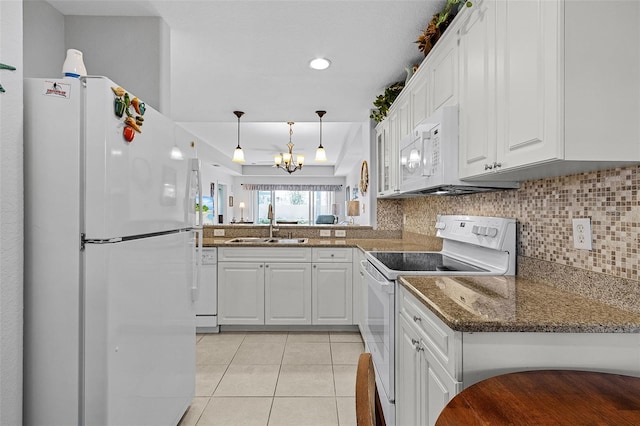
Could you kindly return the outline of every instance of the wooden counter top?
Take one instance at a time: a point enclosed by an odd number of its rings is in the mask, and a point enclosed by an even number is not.
[[[535,280],[511,276],[438,276],[402,276],[398,281],[453,330],[465,332],[545,332],[610,333],[614,332],[633,333],[640,333],[640,314],[614,307],[598,301],[550,286]]]
[[[440,414],[435,426],[469,426],[515,424],[526,425],[640,425],[640,378],[613,374],[582,371],[558,370],[541,370],[506,374],[486,379],[467,388],[453,398]]]

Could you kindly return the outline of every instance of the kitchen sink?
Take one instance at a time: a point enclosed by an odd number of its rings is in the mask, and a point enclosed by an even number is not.
[[[270,242],[271,238],[253,237],[242,237],[240,238],[235,238],[225,241],[225,243],[232,244],[236,243],[237,244],[252,244],[250,243],[258,244]]]
[[[308,242],[308,238],[273,238],[251,237],[238,237],[240,238],[235,238],[225,241],[226,244],[266,244],[264,243],[273,244],[303,244]]]
[[[308,238],[272,238],[267,241],[269,243],[292,244],[303,244],[308,242]]]

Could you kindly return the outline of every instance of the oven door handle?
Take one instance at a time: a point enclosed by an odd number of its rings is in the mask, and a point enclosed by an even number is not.
[[[364,260],[360,262],[363,269],[366,275],[368,285],[372,285],[375,284],[377,288],[376,289],[377,291],[382,292],[389,294],[393,294],[395,290],[395,282],[386,279],[382,280],[382,281],[372,275],[369,271],[370,265],[368,261]]]

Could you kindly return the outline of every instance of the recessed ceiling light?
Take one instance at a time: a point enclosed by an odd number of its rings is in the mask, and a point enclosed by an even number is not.
[[[322,58],[316,58],[312,60],[311,60],[309,64],[309,65],[312,69],[321,70],[327,69],[330,65],[331,63],[328,59]]]

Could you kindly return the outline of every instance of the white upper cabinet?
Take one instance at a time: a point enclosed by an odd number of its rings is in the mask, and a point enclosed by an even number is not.
[[[497,26],[497,55],[498,59],[497,78],[498,119],[497,140],[498,169],[512,167],[562,158],[563,152],[559,130],[559,102],[560,88],[558,48],[559,33],[558,20],[560,14],[561,2],[542,0],[528,0],[516,3],[503,1],[496,4],[500,25]]]
[[[460,77],[459,134],[459,175],[463,177],[484,173],[488,164],[495,162],[496,148],[496,139],[495,118],[496,114],[495,77],[495,29],[496,8],[494,3],[487,0],[476,2],[466,15],[459,31]]]
[[[412,77],[411,82],[412,89],[409,95],[410,97],[410,105],[412,124],[414,125],[421,122],[429,116],[428,95],[430,91],[430,82],[427,78],[422,76],[422,70],[418,70],[418,72]]]
[[[392,162],[391,154],[392,152],[391,148],[390,127],[388,120],[383,120],[376,128],[376,142],[377,164],[377,191],[378,197],[383,197],[392,193],[392,185],[391,178],[395,171],[392,171],[392,167],[397,168]]]
[[[377,140],[378,168],[378,197],[382,198],[393,196],[399,193],[399,135],[408,128],[409,114],[408,102],[406,99],[402,102],[402,107],[393,109],[389,114],[387,118],[376,127]],[[398,98],[393,105],[398,105]]]
[[[451,40],[443,38],[439,40],[440,48],[432,52],[425,64],[427,66],[429,90],[427,116],[429,116],[438,109],[444,106],[457,104],[458,100],[458,65],[459,59],[457,43],[454,36]],[[455,29],[450,28],[444,33],[449,37]],[[420,121],[414,121],[413,126],[417,125]]]
[[[590,1],[586,2],[533,0],[505,1],[486,0],[474,3],[472,12],[460,33],[461,88],[460,103],[460,177],[475,180],[524,180],[621,166],[640,161],[640,128],[636,123],[640,112],[640,1]],[[612,23],[603,31],[595,31],[605,22]]]

